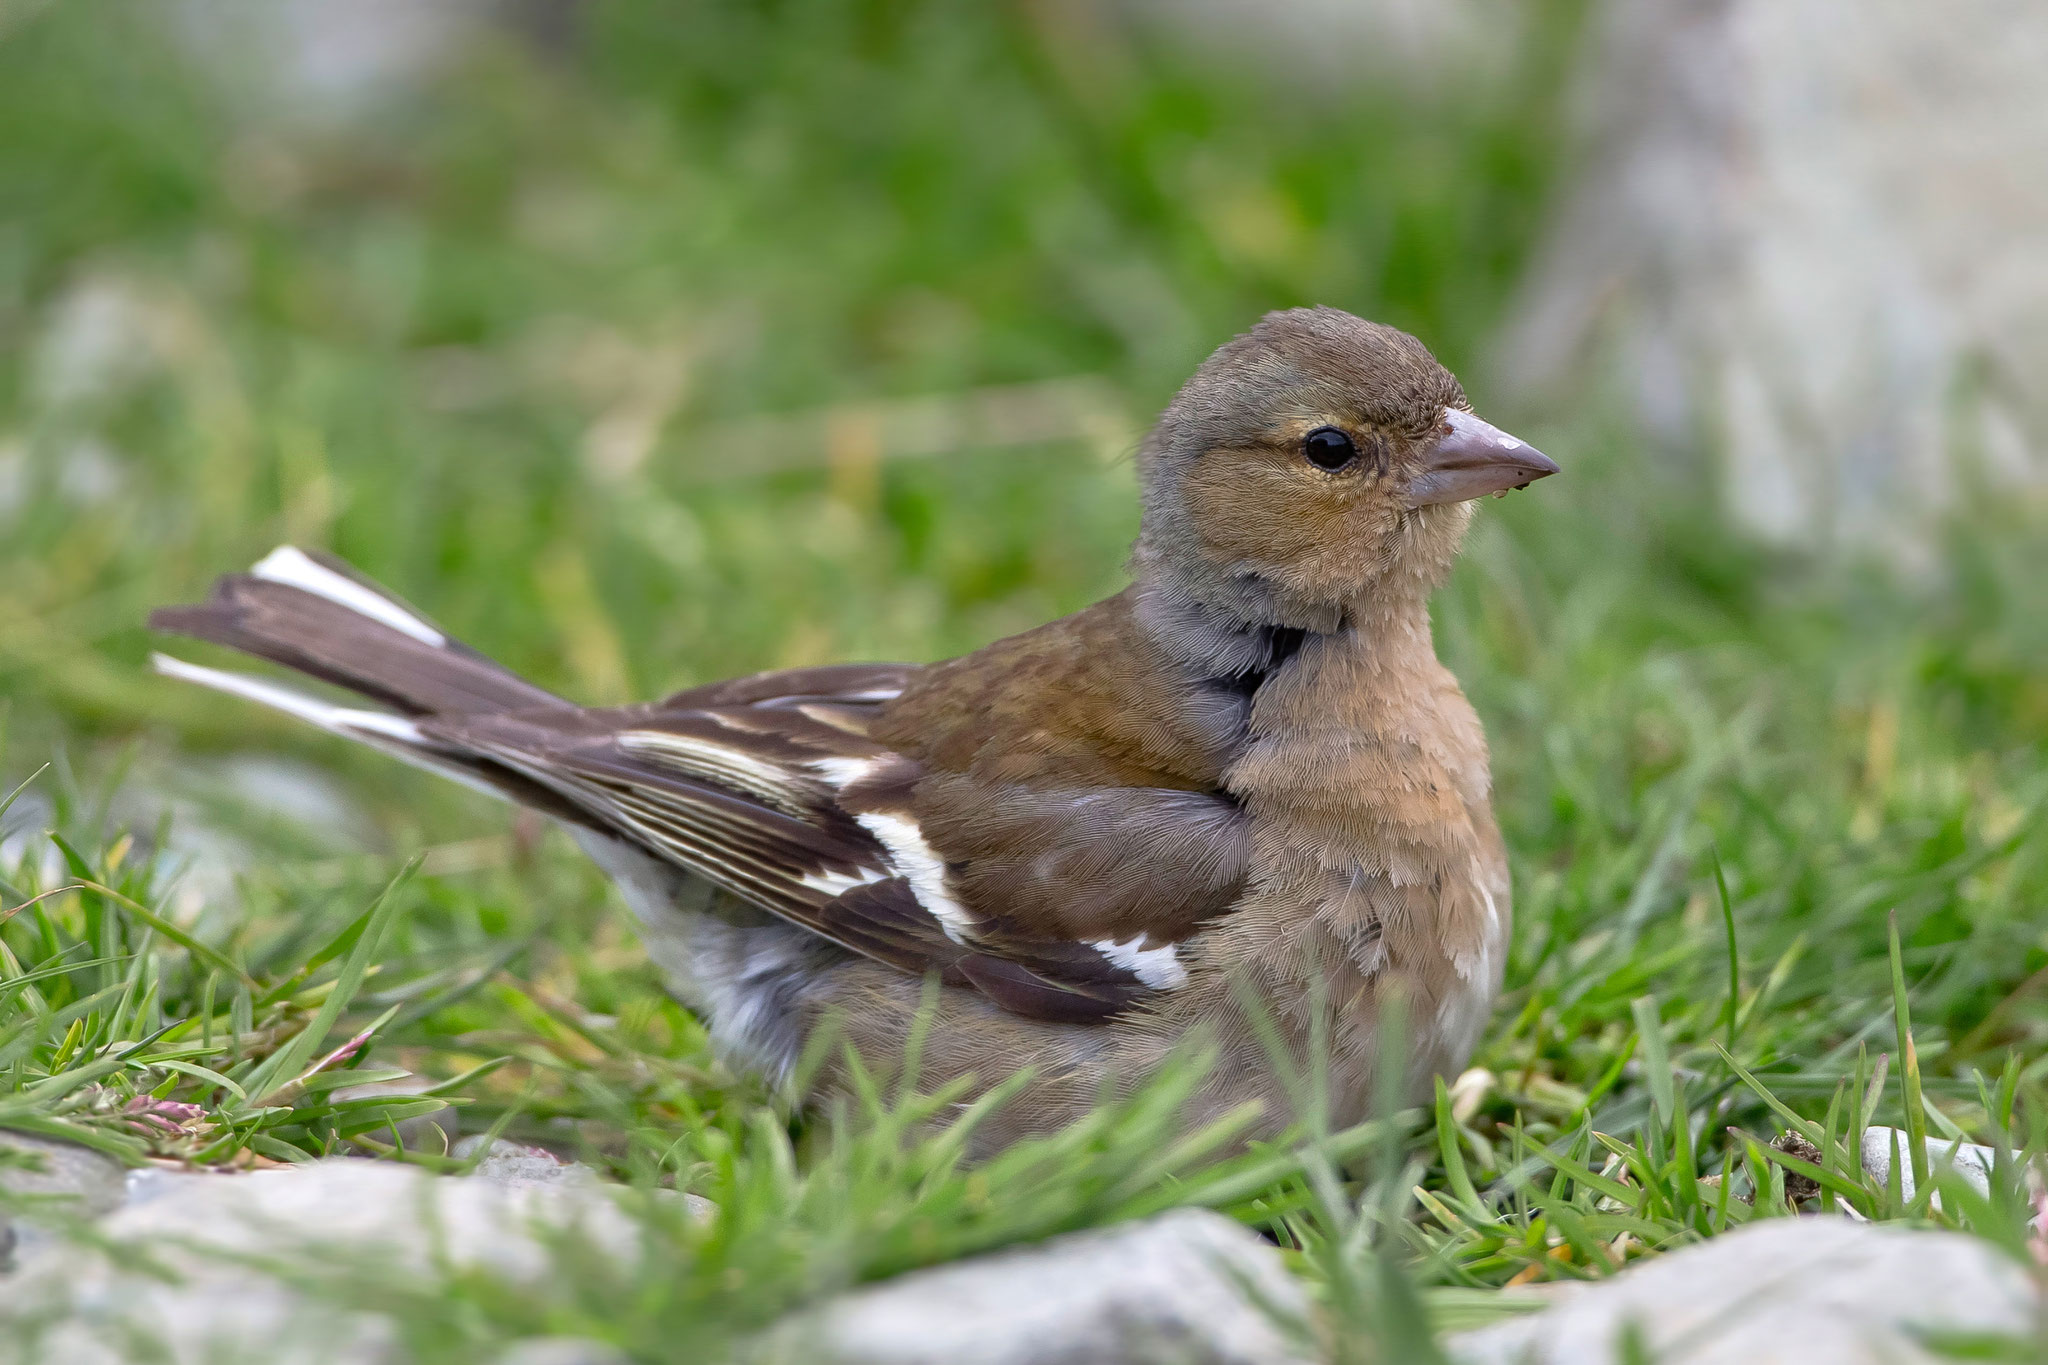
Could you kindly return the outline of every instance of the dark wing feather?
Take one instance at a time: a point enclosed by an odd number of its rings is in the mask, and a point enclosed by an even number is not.
[[[1067,980],[1040,974],[1015,961],[981,952],[963,956],[958,967],[965,979],[1001,1007],[1015,1014],[1052,1021],[1083,1023],[1101,1021],[1152,993],[1132,976],[1117,986],[1091,987]]]
[[[422,735],[449,750],[483,758],[546,790],[590,821],[846,948],[909,973],[938,972],[948,982],[976,989],[1007,1010],[1037,1018],[1068,1021],[1103,1019],[1152,994],[1151,988],[1089,944],[1027,932],[1017,923],[954,906],[950,921],[925,902],[930,890],[900,868],[901,853],[862,824],[914,786],[918,767],[808,712],[828,695],[807,692],[805,705],[782,705],[784,694],[762,703],[677,710],[667,704],[618,710],[434,717],[421,721]],[[852,788],[830,777],[834,763],[862,767],[882,775]]]
[[[1231,906],[1243,891],[1250,848],[1250,822],[1243,808],[1225,793],[1127,785],[1118,787],[991,782],[966,773],[930,774],[918,783],[912,806],[925,837],[947,859],[962,897],[984,912],[1074,939],[1176,941]]]
[[[894,699],[920,669],[920,665],[885,663],[825,666],[760,673],[677,692],[648,708],[654,711],[685,711],[705,708],[772,705],[791,706],[814,700],[846,705],[876,705]]]

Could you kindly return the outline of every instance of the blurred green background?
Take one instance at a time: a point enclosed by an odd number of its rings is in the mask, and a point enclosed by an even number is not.
[[[2047,1030],[2048,613],[2048,517],[2018,501],[1972,509],[1915,569],[1759,548],[1719,524],[1705,468],[1650,456],[1597,386],[1521,411],[1490,399],[1488,348],[1569,162],[1568,94],[1582,6],[1542,0],[1482,82],[1235,60],[1165,24],[1083,4],[889,0],[590,4],[477,27],[426,75],[354,99],[293,87],[294,70],[203,7],[68,0],[0,7],[0,781],[58,765],[7,818],[14,858],[52,816],[168,829],[188,868],[172,911],[205,934],[254,940],[344,922],[401,851],[434,848],[402,948],[417,962],[485,960],[612,1017],[662,1008],[601,886],[566,850],[477,799],[276,719],[149,676],[144,615],[288,540],[342,554],[478,647],[574,698],[609,703],[754,669],[858,658],[937,659],[1074,609],[1116,588],[1137,515],[1129,455],[1145,425],[1201,356],[1272,307],[1325,302],[1415,331],[1464,378],[1479,411],[1558,456],[1567,472],[1518,499],[1487,505],[1438,614],[1440,647],[1487,720],[1518,889],[1510,987],[1486,1050],[1497,1116],[1572,1114],[1630,1037],[1629,999],[1658,993],[1679,1051],[1721,1036],[1729,966],[1710,860],[1725,865],[1737,934],[1744,1052],[1795,1096],[1826,1099],[1855,1045],[1891,1028],[1883,917],[1899,914],[1931,1088],[1966,1118],[1975,1090],[1941,1082],[2014,1048],[2035,1073]],[[419,1066],[522,1015],[503,997],[406,1024]],[[685,1020],[632,1045],[695,1058]]]
[[[331,546],[524,669],[599,701],[771,664],[955,653],[1110,591],[1134,521],[1127,455],[1144,423],[1206,352],[1269,308],[1326,301],[1414,330],[1469,374],[1536,226],[1553,160],[1544,47],[1496,90],[1435,100],[1224,70],[1081,7],[822,4],[590,5],[566,42],[486,29],[439,80],[325,121],[261,99],[144,7],[93,2],[20,19],[2,48],[0,190],[10,577],[5,674],[21,720],[48,707],[112,730],[173,710],[218,714],[133,677],[141,610],[286,537]],[[936,399],[946,430],[900,464],[873,403]],[[1016,396],[1022,415],[977,411],[978,389],[1081,380]],[[1537,22],[1566,31],[1566,7]]]

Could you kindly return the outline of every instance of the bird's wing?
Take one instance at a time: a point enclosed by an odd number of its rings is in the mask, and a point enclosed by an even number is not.
[[[1120,957],[1165,950],[1156,960],[1165,972],[1171,948],[1235,905],[1244,888],[1250,849],[1250,822],[1244,809],[1226,792],[1134,783],[1093,783],[1055,777],[1005,781],[971,771],[929,773],[916,788],[911,811],[924,838],[944,861],[957,896],[985,913],[1038,932],[1096,943]]]
[[[882,704],[905,670],[808,670],[684,693],[652,706],[606,710],[543,709],[419,718],[420,742],[501,768],[656,855],[849,949],[908,972],[936,972],[1021,1015],[1072,1021],[1102,1019],[1179,980],[1160,960],[1123,953],[1118,947],[1042,933],[964,904],[951,888],[944,860],[923,839],[909,807],[922,767],[863,735],[862,711]]]
[[[873,706],[895,700],[924,666],[904,663],[863,663],[812,667],[762,672],[679,691],[645,708],[654,711],[679,711],[705,707],[762,706],[788,708],[806,705]]]
[[[1226,771],[1247,730],[1251,691],[1242,678],[1203,681],[1163,656],[1133,616],[1130,593],[916,674],[874,720],[869,734],[919,767],[895,811],[933,852],[955,899],[1019,932],[1089,944],[1162,986],[1182,979],[1184,965],[1175,949],[1237,903],[1247,883],[1252,821],[1226,787]]]
[[[949,749],[929,754],[895,737],[886,722],[932,669],[911,665],[858,665],[764,674],[689,690],[648,706],[589,711],[511,676],[339,562],[283,546],[246,574],[224,577],[206,603],[156,612],[153,625],[225,644],[353,690],[393,710],[340,705],[263,678],[158,657],[160,671],[283,711],[484,790],[614,834],[849,949],[913,973],[936,971],[1024,1016],[1099,1020],[1186,979],[1173,945],[1182,935],[1148,919],[1136,933],[1101,932],[1099,908],[1060,917],[1010,892],[1018,887],[1086,909],[1112,886],[1111,906],[1166,906],[1179,929],[1212,906],[1221,846],[1198,793],[1147,782],[1139,767],[1063,787],[1046,774],[954,790],[961,775],[950,751],[964,735],[1029,761],[1034,742],[1017,734],[1017,698],[1063,695],[1064,665],[1013,672],[1002,647],[969,655],[978,676],[1003,676],[1001,687],[947,691],[948,706],[908,708],[898,720]],[[1102,735],[1103,753],[1129,748],[1113,734]]]

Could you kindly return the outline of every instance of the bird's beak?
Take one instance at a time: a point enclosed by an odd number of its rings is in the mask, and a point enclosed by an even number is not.
[[[1410,484],[1408,499],[1410,508],[1461,502],[1526,486],[1537,479],[1559,472],[1559,466],[1532,446],[1463,410],[1446,409],[1438,441],[1426,452],[1424,469]]]

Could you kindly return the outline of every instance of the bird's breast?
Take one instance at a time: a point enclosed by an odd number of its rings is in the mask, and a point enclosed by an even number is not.
[[[1259,689],[1244,743],[1225,773],[1225,786],[1241,802],[1251,826],[1245,911],[1253,951],[1273,954],[1276,969],[1350,978],[1364,996],[1374,982],[1398,974],[1419,994],[1428,1027],[1422,1040],[1461,1056],[1475,1038],[1499,981],[1507,924],[1505,869],[1491,816],[1485,747],[1475,714],[1426,644],[1329,636]]]

